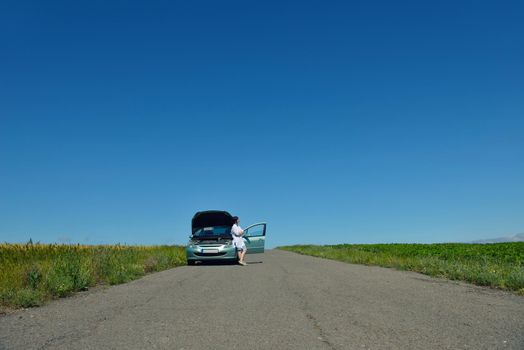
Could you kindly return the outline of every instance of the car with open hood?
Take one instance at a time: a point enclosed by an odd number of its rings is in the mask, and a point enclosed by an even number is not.
[[[192,231],[188,245],[186,247],[186,256],[188,265],[192,265],[199,261],[222,260],[234,262],[238,261],[238,255],[236,249],[232,243],[231,229],[233,224],[233,218],[231,214],[226,211],[212,210],[198,212],[193,216],[191,226]],[[264,253],[266,230],[267,223],[261,222],[249,226],[245,228],[243,238],[247,248],[247,254]]]

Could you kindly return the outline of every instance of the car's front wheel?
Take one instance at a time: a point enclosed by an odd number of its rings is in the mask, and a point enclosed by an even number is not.
[[[187,265],[195,265],[195,261],[193,260],[187,260]]]

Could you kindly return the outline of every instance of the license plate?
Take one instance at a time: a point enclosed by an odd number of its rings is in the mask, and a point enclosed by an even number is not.
[[[217,249],[204,249],[203,248],[202,253],[217,253],[220,251]]]

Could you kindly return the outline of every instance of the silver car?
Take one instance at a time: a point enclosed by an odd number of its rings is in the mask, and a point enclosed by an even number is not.
[[[192,220],[192,232],[189,243],[186,247],[186,256],[188,265],[193,265],[196,261],[204,262],[202,261],[218,260],[236,262],[238,261],[238,255],[236,249],[232,243],[231,229],[233,222],[233,216],[226,211],[210,210],[196,213]],[[264,252],[265,244],[266,228],[267,224],[264,222],[251,225],[244,229],[245,233],[243,237],[247,248],[247,254],[255,254]]]

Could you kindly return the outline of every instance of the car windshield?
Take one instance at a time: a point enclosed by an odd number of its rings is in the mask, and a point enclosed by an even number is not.
[[[231,226],[216,226],[212,227],[209,227],[201,228],[197,230],[193,233],[193,236],[223,236],[230,235],[231,230]]]

